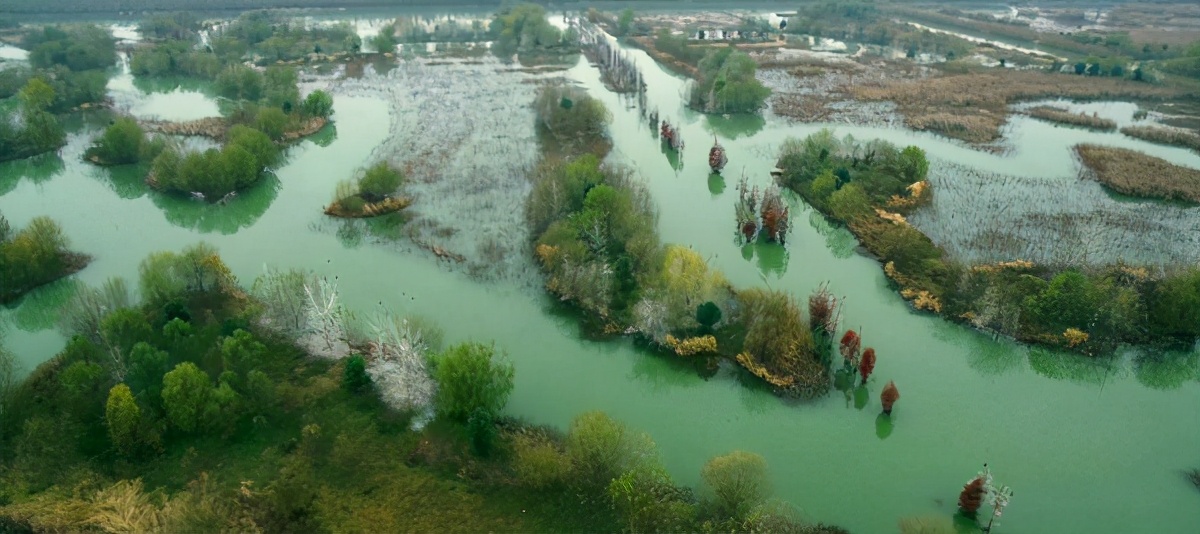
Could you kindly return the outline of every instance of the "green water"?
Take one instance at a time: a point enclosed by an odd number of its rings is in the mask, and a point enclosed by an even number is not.
[[[147,192],[134,169],[100,169],[84,164],[79,157],[95,127],[80,125],[61,156],[0,165],[0,208],[17,228],[39,214],[58,219],[76,249],[96,256],[94,263],[74,277],[36,291],[4,315],[13,325],[7,341],[28,368],[51,356],[64,342],[51,328],[56,310],[77,283],[98,284],[111,275],[136,280],[137,265],[147,254],[204,240],[214,244],[244,284],[269,265],[307,268],[337,277],[348,306],[369,311],[378,303],[427,316],[445,329],[447,340],[494,340],[517,365],[516,387],[507,411],[532,421],[565,427],[572,415],[599,409],[653,436],[676,480],[696,486],[703,461],[736,448],[757,452],[768,459],[777,495],[815,520],[838,524],[860,533],[894,532],[897,517],[924,514],[952,514],[959,488],[987,461],[1000,481],[1013,486],[1016,495],[997,532],[1192,533],[1200,522],[1200,497],[1181,472],[1200,465],[1200,357],[1197,353],[1149,356],[1131,353],[1101,364],[1029,349],[911,311],[888,285],[877,263],[854,253],[855,240],[792,198],[793,232],[787,247],[737,245],[733,208],[739,175],[766,186],[777,147],[787,135],[807,135],[820,125],[788,125],[775,119],[705,117],[685,111],[679,101],[681,82],[638,56],[650,88],[649,104],[681,128],[688,147],[673,165],[636,110],[600,86],[597,73],[583,62],[563,74],[603,100],[613,112],[614,160],[631,164],[645,180],[658,203],[663,241],[691,245],[739,287],[768,285],[804,297],[823,280],[846,299],[842,324],[858,329],[880,357],[864,403],[839,391],[815,403],[790,404],[744,383],[728,368],[707,381],[665,359],[640,352],[628,342],[581,341],[575,320],[560,313],[538,289],[515,281],[480,283],[409,247],[341,237],[320,212],[337,182],[368,162],[389,134],[390,112],[384,101],[360,97],[335,97],[336,131],[293,147],[275,177],[219,207]],[[896,130],[844,127],[838,133],[921,145],[937,160],[1017,174],[1075,179],[1068,145],[1097,134],[1057,129],[1018,119],[1010,130],[1014,150],[1006,157],[980,153],[932,136]],[[1200,161],[1184,151],[1140,143],[1113,135],[1101,141],[1131,146],[1196,167]],[[730,162],[723,178],[710,176],[705,160],[714,132],[727,148]],[[878,394],[886,380],[894,380],[902,393],[890,424],[880,424]]]

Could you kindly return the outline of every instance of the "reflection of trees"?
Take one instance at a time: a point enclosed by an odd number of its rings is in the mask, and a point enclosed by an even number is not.
[[[666,356],[651,353],[648,349],[639,349],[630,374],[631,378],[648,385],[651,391],[662,392],[685,386],[696,386],[702,383],[695,375],[695,371],[689,368],[681,361],[672,361]]]
[[[364,232],[362,227],[357,219],[343,219],[337,228],[336,235],[339,241],[345,248],[350,249],[356,248],[361,245]]]
[[[1165,390],[1179,388],[1187,381],[1200,379],[1200,353],[1194,352],[1143,352],[1134,357],[1133,368],[1135,376],[1139,382],[1148,387]]]
[[[111,189],[122,199],[134,199],[142,197],[149,191],[149,187],[144,183],[147,172],[146,167],[141,165],[122,165],[124,166],[110,167],[102,170],[107,176],[107,181]]]
[[[849,230],[843,227],[834,225],[816,210],[810,210],[809,222],[819,235],[823,236],[827,246],[836,258],[848,258],[852,256],[858,245],[858,241]]]
[[[932,331],[934,338],[949,343],[960,349],[966,356],[968,365],[983,375],[999,375],[1022,367],[1025,354],[1019,344],[1006,338],[995,337],[949,321],[936,321]]]
[[[749,137],[754,135],[764,128],[766,121],[761,115],[755,114],[724,115],[706,115],[705,129],[723,138],[732,140],[742,136]]]
[[[327,125],[313,135],[309,136],[305,139],[312,142],[318,146],[323,147],[328,147],[336,140],[337,136],[336,126],[331,120]]]
[[[23,331],[32,332],[51,329],[57,325],[60,311],[67,302],[79,289],[82,284],[73,278],[64,278],[35,289],[24,296],[19,302],[11,315],[13,324]]]
[[[708,185],[710,193],[715,197],[723,193],[726,187],[725,179],[719,174],[715,173],[711,173],[708,177]]]
[[[1089,358],[1081,355],[1060,351],[1055,351],[1041,347],[1030,347],[1029,352],[1029,360],[1031,368],[1039,374],[1049,378],[1103,386],[1105,382],[1119,371],[1119,366],[1113,358]]]
[[[28,179],[35,184],[43,183],[60,173],[66,168],[63,159],[56,153],[52,152],[26,159],[8,162],[0,164],[0,195],[6,194],[14,190],[22,179]]]
[[[749,261],[756,258],[756,265],[763,275],[781,277],[786,273],[789,257],[786,247],[778,243],[770,243],[762,239],[758,239],[742,246],[742,256]]]
[[[276,197],[280,186],[279,179],[270,173],[259,183],[248,189],[242,191],[226,204],[209,203],[175,195],[159,194],[150,195],[153,203],[161,209],[169,222],[180,227],[206,233],[215,232],[228,235],[253,224],[264,214]]]

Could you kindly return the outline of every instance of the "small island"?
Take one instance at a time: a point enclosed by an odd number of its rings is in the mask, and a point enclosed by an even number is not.
[[[60,226],[50,218],[42,216],[32,219],[25,228],[15,231],[5,217],[0,213],[0,303],[11,302],[37,287],[70,275],[83,269],[91,260],[90,256],[70,250],[68,240]]]
[[[397,190],[404,182],[403,174],[388,163],[382,161],[361,172],[358,177],[352,180],[342,180],[337,186],[333,202],[324,209],[326,215],[344,218],[361,218],[374,217],[396,212],[411,205],[411,199],[403,196],[394,196]]]

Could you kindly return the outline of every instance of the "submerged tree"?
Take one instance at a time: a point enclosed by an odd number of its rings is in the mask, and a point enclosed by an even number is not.
[[[889,381],[882,391],[881,394],[881,401],[884,414],[890,416],[895,401],[899,399],[900,395],[898,390],[892,381]]]
[[[977,512],[982,505],[985,493],[984,482],[982,476],[976,476],[969,481],[963,488],[958,499],[958,506],[964,515],[974,518]]]

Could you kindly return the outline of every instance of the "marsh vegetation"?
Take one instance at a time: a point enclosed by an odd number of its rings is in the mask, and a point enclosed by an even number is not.
[[[1121,193],[1133,196],[1187,201],[1193,203],[1200,203],[1200,170],[1174,165],[1161,159],[1128,149],[1083,144],[1075,146],[1075,150],[1091,176],[1106,186]]]

